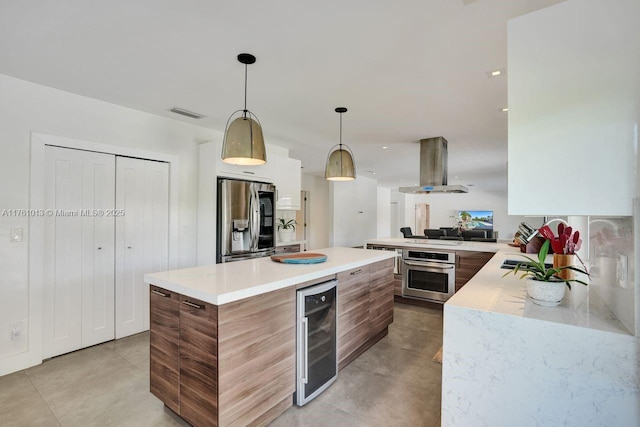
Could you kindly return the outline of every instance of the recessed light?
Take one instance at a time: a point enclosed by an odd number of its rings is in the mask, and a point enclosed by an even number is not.
[[[380,147],[384,150],[388,149],[388,146],[382,146]]]
[[[504,112],[508,112],[509,109],[507,108],[503,108],[499,111]]]
[[[376,175],[376,172],[372,172],[371,171],[372,175]]]
[[[505,72],[504,68],[500,69],[498,69],[490,71],[487,73],[488,77],[492,78],[493,77],[498,77],[504,74]]]
[[[402,179],[400,179],[400,182],[404,182],[404,180]]]

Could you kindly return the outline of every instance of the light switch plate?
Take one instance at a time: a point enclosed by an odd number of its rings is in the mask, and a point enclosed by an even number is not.
[[[23,240],[23,228],[11,228],[10,231],[10,242],[22,242]]]

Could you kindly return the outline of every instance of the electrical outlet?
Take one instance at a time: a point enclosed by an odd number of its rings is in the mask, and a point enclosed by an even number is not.
[[[20,321],[16,322],[9,323],[9,330],[10,338],[12,341],[21,340],[23,337],[24,322]]]
[[[617,280],[620,287],[627,289],[628,287],[627,275],[628,273],[628,259],[626,255],[618,254],[617,266],[616,271]]]

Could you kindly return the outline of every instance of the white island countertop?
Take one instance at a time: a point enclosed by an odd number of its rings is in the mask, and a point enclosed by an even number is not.
[[[365,243],[372,245],[391,246],[399,248],[410,248],[439,249],[453,251],[471,251],[497,253],[500,250],[509,248],[508,243],[500,242],[495,243],[489,242],[465,241],[430,239],[394,238],[384,238],[382,239],[375,239],[369,240]]]
[[[145,283],[153,285],[216,305],[220,305],[273,291],[338,273],[395,257],[395,254],[387,251],[370,250],[338,247],[310,251],[327,255],[327,261],[319,264],[285,264],[274,262],[268,257],[156,273],[144,274]]]

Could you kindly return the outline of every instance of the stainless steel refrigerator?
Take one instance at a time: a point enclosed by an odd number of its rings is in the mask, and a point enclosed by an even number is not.
[[[223,178],[218,178],[217,193],[217,263],[227,262],[272,255],[275,251],[275,212],[275,188],[274,184]]]

